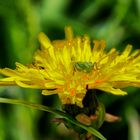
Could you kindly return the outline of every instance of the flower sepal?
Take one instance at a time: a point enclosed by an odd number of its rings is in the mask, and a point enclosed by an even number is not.
[[[103,123],[105,119],[105,108],[103,104],[99,102],[99,101],[96,96],[95,90],[88,90],[82,102],[83,103],[83,107],[80,107],[75,104],[64,104],[63,107],[63,111],[64,111],[77,121],[82,124],[88,127],[91,127],[97,130],[100,128]],[[75,125],[63,120],[62,123],[64,123],[66,127],[74,130],[80,134],[81,135],[87,135],[87,131],[84,130],[79,127],[75,126]]]

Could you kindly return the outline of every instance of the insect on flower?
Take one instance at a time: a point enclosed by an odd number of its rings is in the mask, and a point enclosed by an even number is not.
[[[74,64],[74,68],[79,71],[88,73],[92,71],[93,69],[97,70],[98,69],[97,64],[96,62],[92,63],[93,62],[78,62]]]
[[[92,45],[88,36],[80,37],[81,36],[74,37],[71,27],[65,27],[65,39],[59,40],[50,41],[48,37],[43,33],[39,33],[39,40],[41,45],[41,49],[37,50],[34,56],[34,62],[30,65],[23,65],[19,63],[16,63],[16,69],[14,70],[8,68],[0,69],[0,74],[7,76],[0,79],[0,86],[17,85],[26,88],[33,88],[42,89],[42,94],[45,95],[58,94],[62,104],[75,104],[78,106],[82,107],[82,101],[85,96],[88,89],[96,89],[116,95],[125,95],[128,93],[120,89],[122,88],[130,86],[140,87],[140,50],[132,51],[132,45],[127,45],[126,49],[121,53],[114,48],[109,51],[105,51],[105,41],[94,40]]]

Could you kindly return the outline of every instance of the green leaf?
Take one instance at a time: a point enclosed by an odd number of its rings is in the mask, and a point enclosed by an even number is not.
[[[103,104],[99,102],[99,103],[96,113],[98,117],[97,126],[97,128],[100,128],[101,127],[103,123],[105,118],[105,112],[106,114],[105,109],[105,108]]]
[[[64,112],[63,112],[59,110],[57,110],[53,108],[38,104],[32,103],[26,101],[14,99],[0,98],[0,103],[7,103],[12,104],[23,105],[27,107],[39,110],[48,112],[62,116],[64,118],[71,123],[76,125],[76,126],[80,127],[89,132],[95,136],[101,139],[102,140],[106,140],[106,138],[95,129],[91,127],[86,126],[80,123],[70,116]]]

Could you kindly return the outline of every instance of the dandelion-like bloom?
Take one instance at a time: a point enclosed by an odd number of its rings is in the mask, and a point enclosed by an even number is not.
[[[72,31],[70,27],[65,27],[65,35],[67,37],[63,40],[56,40],[51,42],[45,34],[41,33],[39,35],[39,40],[41,44],[41,49],[36,52],[34,56],[34,61],[32,64],[25,66],[19,63],[16,63],[16,69],[14,70],[8,68],[0,69],[0,73],[8,77],[0,79],[0,86],[17,85],[26,88],[33,88],[42,89],[42,93],[45,95],[58,94],[62,104],[75,104],[82,107],[82,101],[88,89],[98,89],[110,93],[117,95],[123,95],[127,94],[126,92],[121,90],[120,88],[131,86],[140,87],[140,50],[137,50],[132,53],[131,54],[132,46],[128,45],[125,50],[121,53],[114,48],[109,51],[105,51],[105,41],[100,41],[94,40],[93,47],[91,45],[89,37],[86,35],[83,37],[78,36],[74,38]]]

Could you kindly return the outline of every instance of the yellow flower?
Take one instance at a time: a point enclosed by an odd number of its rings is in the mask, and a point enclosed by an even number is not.
[[[32,64],[25,66],[19,63],[16,63],[16,69],[14,70],[8,68],[0,69],[0,73],[8,77],[0,79],[0,86],[17,85],[26,88],[33,88],[42,89],[42,94],[47,95],[53,94],[57,94],[61,100],[63,104],[76,104],[82,108],[82,101],[88,89],[97,89],[117,95],[123,95],[128,94],[120,89],[119,88],[130,86],[140,87],[140,50],[137,50],[132,53],[131,54],[132,46],[128,45],[125,50],[121,53],[114,48],[109,51],[105,51],[105,42],[95,40],[92,47],[88,36],[80,37],[81,36],[73,37],[72,31],[70,27],[65,27],[65,34],[66,38],[63,40],[56,40],[51,42],[45,34],[41,33],[39,35],[39,40],[41,44],[41,49],[36,52],[34,57],[34,61]]]

